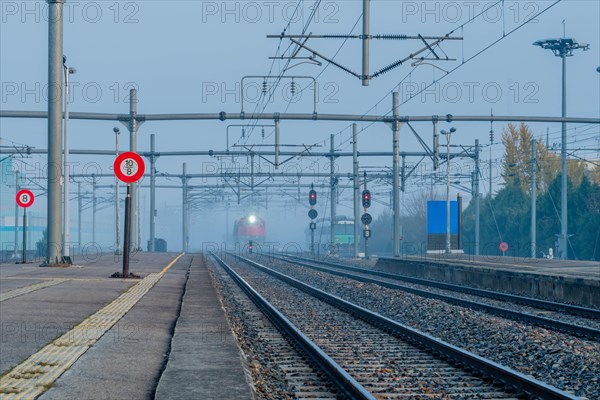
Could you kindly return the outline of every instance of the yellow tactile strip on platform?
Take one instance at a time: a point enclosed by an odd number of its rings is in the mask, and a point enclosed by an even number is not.
[[[184,254],[180,254],[159,273],[150,274],[109,304],[45,347],[14,368],[0,379],[0,399],[35,399],[49,389],[56,380],[68,369],[139,301]]]
[[[0,302],[19,296],[38,290],[52,286],[68,281],[70,279],[52,279],[43,282],[15,289],[4,293],[0,293]]]

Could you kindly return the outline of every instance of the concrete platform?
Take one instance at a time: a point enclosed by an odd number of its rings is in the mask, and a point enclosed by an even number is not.
[[[166,366],[172,339],[193,257],[188,255],[177,258],[177,254],[139,253],[132,257],[131,271],[142,276],[142,280],[124,280],[107,278],[113,273],[121,270],[121,261],[110,254],[93,260],[84,260],[70,268],[41,268],[34,264],[20,265],[2,263],[0,267],[0,398],[8,400],[22,395],[26,398],[57,399],[139,399],[154,398],[157,385]],[[212,356],[219,359],[221,347],[213,347]],[[219,303],[213,290],[213,303]],[[242,369],[238,351],[238,368]],[[211,295],[207,288],[207,303]]]
[[[161,377],[156,393],[156,399],[251,399],[253,395],[242,364],[241,351],[231,331],[215,289],[212,285],[205,261],[200,257],[196,257],[192,266],[171,346],[170,354],[167,366]]]
[[[506,257],[484,257],[465,254],[432,254],[423,256],[380,257],[374,269],[405,275],[494,290],[504,291],[516,294],[588,306],[600,307],[600,263],[591,261],[555,260]]]

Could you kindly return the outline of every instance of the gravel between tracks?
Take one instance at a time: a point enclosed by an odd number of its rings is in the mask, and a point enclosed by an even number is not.
[[[590,399],[600,399],[600,343],[586,340],[494,316],[443,302],[414,295],[372,284],[359,282],[349,279],[296,266],[276,260],[267,260],[263,257],[261,263],[302,281],[444,340],[529,375],[556,387]]]
[[[486,399],[515,398],[515,394],[508,393],[432,355],[316,298],[242,262],[228,258],[229,265],[284,314],[300,329],[333,358],[378,399],[410,398],[415,399]]]
[[[209,271],[215,287],[225,309],[226,315],[243,352],[248,370],[252,377],[256,399],[331,398],[335,400],[336,396],[327,389],[329,383],[321,378],[314,370],[310,364],[303,359],[227,274],[221,267],[215,265],[211,259],[208,263]]]
[[[318,265],[319,267],[328,268],[338,271],[347,272],[371,279],[375,279],[412,288],[455,298],[489,305],[500,308],[557,320],[566,323],[594,329],[600,330],[600,320],[598,319],[574,315],[567,313],[562,313],[557,311],[547,310],[530,306],[513,303],[508,301],[498,300],[490,298],[438,288],[398,280],[380,276],[376,276],[353,271],[346,271],[342,268],[338,267],[324,266]]]
[[[378,260],[377,258],[369,259],[358,259],[334,257],[324,257],[320,260],[327,262],[350,265],[354,267],[363,268],[363,269],[375,271]],[[534,298],[535,299],[556,302],[564,302],[562,299],[549,296],[543,296],[539,294],[535,295],[515,292],[508,290],[503,290],[483,287],[478,289],[490,290],[511,295],[517,295]],[[411,276],[415,278],[428,279],[443,283],[449,283],[443,280],[427,278],[423,278],[418,276]],[[584,307],[595,309],[600,309],[599,307],[589,304],[584,305]],[[309,259],[311,258],[311,254],[301,254],[300,256]],[[565,302],[567,304],[578,306],[583,306],[575,302]],[[460,286],[460,284],[454,283],[453,284]],[[442,259],[437,261],[443,261]]]

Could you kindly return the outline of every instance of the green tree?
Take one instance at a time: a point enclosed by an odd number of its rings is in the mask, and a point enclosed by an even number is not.
[[[502,135],[502,142],[505,148],[502,164],[503,170],[502,176],[506,185],[513,184],[518,181],[522,191],[526,192],[530,190],[531,182],[531,155],[532,151],[531,144],[533,133],[525,123],[521,123],[519,126],[509,123]],[[549,151],[545,144],[538,141],[536,145],[536,158],[537,162],[536,185],[537,191],[542,193],[546,191],[551,184],[561,172],[561,160],[559,156]],[[576,187],[581,183],[585,169],[585,164],[582,160],[567,159],[567,175],[574,182]]]
[[[509,124],[503,135],[502,140],[505,146],[503,166],[504,187],[499,190],[494,198],[489,196],[480,200],[480,254],[499,254],[498,245],[502,240],[509,243],[509,255],[521,256],[530,256],[531,182],[531,132],[525,124],[515,125]],[[600,260],[600,185],[585,176],[585,164],[578,160],[567,160],[568,187],[569,233],[573,235],[570,240],[569,254],[571,258]],[[556,236],[560,231],[560,206],[561,192],[560,157],[548,151],[545,145],[538,142],[536,148],[537,168],[537,238],[538,256],[555,247]],[[472,252],[475,235],[475,208],[472,201],[464,212],[464,223],[465,251]]]
[[[584,176],[578,188],[568,197],[569,209],[569,233],[573,235],[570,239],[570,246],[569,251],[573,258],[590,260],[591,259],[600,259],[600,186],[595,184],[588,178]]]

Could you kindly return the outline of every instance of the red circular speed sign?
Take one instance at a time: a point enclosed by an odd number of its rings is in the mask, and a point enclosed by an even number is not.
[[[16,196],[16,201],[19,206],[23,208],[27,208],[33,205],[35,197],[31,191],[29,190],[23,189],[18,192]]]
[[[499,246],[499,248],[502,252],[506,252],[507,251],[509,247],[507,243],[506,242],[502,242]]]
[[[143,176],[145,169],[145,165],[141,156],[134,152],[126,152],[119,155],[114,162],[114,172],[118,179],[126,183],[133,183],[138,181]]]

